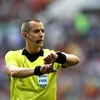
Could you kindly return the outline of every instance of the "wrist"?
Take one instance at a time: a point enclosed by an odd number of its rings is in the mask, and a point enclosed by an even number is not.
[[[64,53],[60,52],[56,52],[56,53],[58,56],[55,62],[62,64],[66,63],[66,55]]]
[[[43,74],[40,69],[41,69],[41,66],[36,66],[34,70],[34,74],[38,76],[40,75],[44,75]]]

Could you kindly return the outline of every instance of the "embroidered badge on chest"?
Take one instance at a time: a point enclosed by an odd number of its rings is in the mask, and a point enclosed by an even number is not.
[[[40,75],[42,76],[38,76],[38,81],[39,85],[43,88],[47,85],[48,81],[48,76],[46,75]]]

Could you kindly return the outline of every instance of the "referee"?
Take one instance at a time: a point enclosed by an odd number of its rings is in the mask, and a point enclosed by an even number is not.
[[[27,20],[22,24],[21,29],[22,36],[24,37],[26,46],[22,49],[14,51],[10,51],[5,55],[6,67],[6,72],[8,76],[9,76],[11,80],[10,89],[10,100],[56,100],[56,88],[57,90],[56,81],[56,73],[58,69],[62,67],[65,68],[70,67],[68,66],[73,66],[79,63],[80,59],[76,56],[71,54],[67,54],[63,52],[57,52],[53,50],[45,49],[42,48],[44,40],[45,34],[44,30],[44,26],[41,20],[36,18],[32,18],[28,20]]]

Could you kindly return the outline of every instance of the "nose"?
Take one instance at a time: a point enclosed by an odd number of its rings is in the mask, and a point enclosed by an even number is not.
[[[45,35],[42,33],[38,35],[40,36],[38,37],[43,37]]]
[[[42,37],[44,36],[44,33],[41,29],[40,32],[39,36]]]

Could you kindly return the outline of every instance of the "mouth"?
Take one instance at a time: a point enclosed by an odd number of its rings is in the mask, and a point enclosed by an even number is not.
[[[37,40],[36,43],[43,43],[43,40]]]

